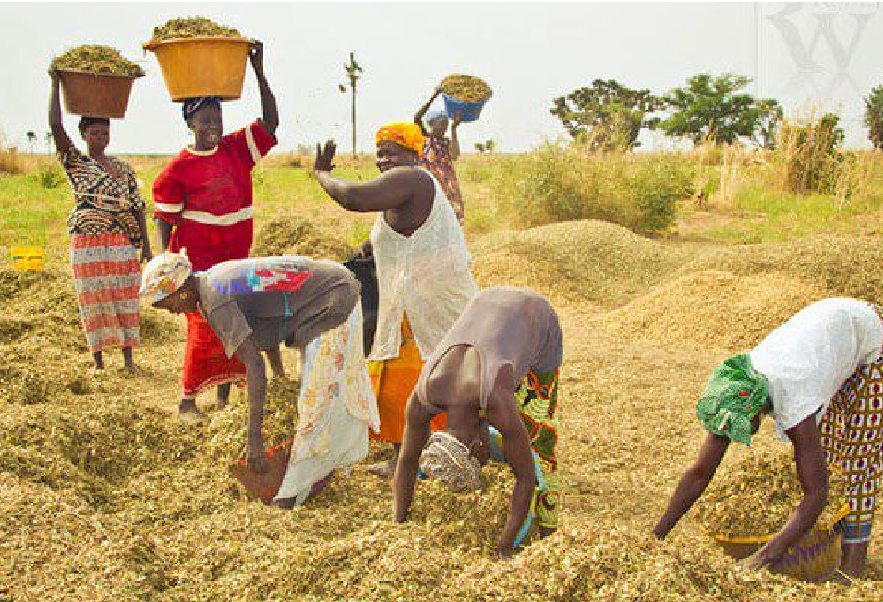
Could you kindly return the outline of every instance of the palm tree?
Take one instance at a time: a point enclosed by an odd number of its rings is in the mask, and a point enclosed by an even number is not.
[[[349,64],[343,64],[350,83],[350,89],[352,93],[352,142],[353,156],[356,156],[356,94],[357,82],[363,72],[362,68],[356,61],[354,57],[354,52],[351,51]]]
[[[33,154],[33,147],[36,140],[38,136],[32,131],[27,131],[26,136],[29,146],[29,154]]]
[[[52,148],[53,140],[53,136],[51,131],[47,131],[45,135],[45,139],[47,146],[47,151],[49,155],[53,155]]]

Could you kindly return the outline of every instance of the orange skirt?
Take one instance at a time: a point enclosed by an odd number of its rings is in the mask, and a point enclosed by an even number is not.
[[[400,444],[403,439],[406,405],[416,385],[424,364],[413,336],[407,317],[404,316],[401,329],[403,342],[400,348],[398,357],[380,361],[369,361],[369,371],[372,385],[377,401],[380,419],[380,430],[379,434],[370,433],[372,439]],[[444,430],[447,425],[447,414],[439,414],[432,419],[430,427],[434,430]]]
[[[187,337],[182,375],[183,398],[193,399],[200,393],[215,386],[232,383],[242,386],[246,381],[246,368],[242,361],[236,356],[227,359],[223,345],[208,323],[199,312],[187,313]]]

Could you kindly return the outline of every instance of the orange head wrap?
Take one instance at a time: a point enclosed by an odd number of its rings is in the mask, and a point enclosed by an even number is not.
[[[424,136],[420,127],[416,124],[412,122],[394,122],[383,126],[379,129],[376,135],[376,144],[386,141],[394,142],[407,149],[415,152],[419,155],[423,152]]]

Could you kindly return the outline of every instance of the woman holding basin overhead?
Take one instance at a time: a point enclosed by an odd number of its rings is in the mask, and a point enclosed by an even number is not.
[[[426,137],[422,151],[420,161],[440,183],[454,210],[457,218],[461,225],[465,217],[465,210],[458,179],[452,163],[460,157],[460,149],[457,131],[461,117],[459,113],[455,115],[451,124],[451,139],[446,138],[449,120],[447,113],[443,110],[429,111],[429,107],[442,92],[441,86],[437,86],[429,100],[418,110],[414,117],[414,122],[419,126]],[[424,116],[426,124],[424,127]]]
[[[253,239],[252,168],[276,143],[275,133],[279,122],[276,102],[264,73],[262,42],[255,41],[249,51],[249,58],[259,85],[263,116],[243,129],[224,136],[220,98],[211,96],[185,99],[182,106],[183,117],[194,136],[194,144],[184,149],[158,176],[153,186],[155,218],[163,249],[176,252],[186,248],[194,270],[202,271],[224,261],[248,257]],[[181,414],[199,415],[195,401],[197,394],[218,385],[217,404],[221,408],[228,400],[230,383],[245,380],[246,368],[236,357],[227,358],[220,340],[198,312],[187,312],[187,340],[182,377],[183,393],[179,408]],[[278,350],[270,350],[268,354],[275,373],[282,370]]]
[[[125,369],[136,372],[132,349],[139,344],[139,315],[137,287],[140,276],[139,253],[141,262],[151,259],[151,249],[145,226],[144,203],[140,195],[134,171],[128,163],[106,155],[105,150],[110,141],[110,120],[105,117],[82,117],[79,122],[79,132],[87,147],[85,155],[76,148],[64,128],[60,103],[60,80],[56,61],[50,71],[52,81],[49,111],[49,124],[59,160],[64,168],[73,193],[76,205],[69,217],[67,223],[71,239],[71,262],[79,309],[88,348],[92,354],[96,370],[104,368],[103,350],[110,346],[121,346]],[[93,46],[107,52],[113,49]]]

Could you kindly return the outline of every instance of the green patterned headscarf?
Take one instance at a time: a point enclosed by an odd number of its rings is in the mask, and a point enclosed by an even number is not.
[[[715,368],[709,379],[704,393],[697,404],[697,414],[704,427],[710,432],[727,437],[731,440],[750,445],[752,428],[751,419],[761,411],[767,400],[769,384],[765,376],[754,371],[748,354],[740,354],[731,357]]]

